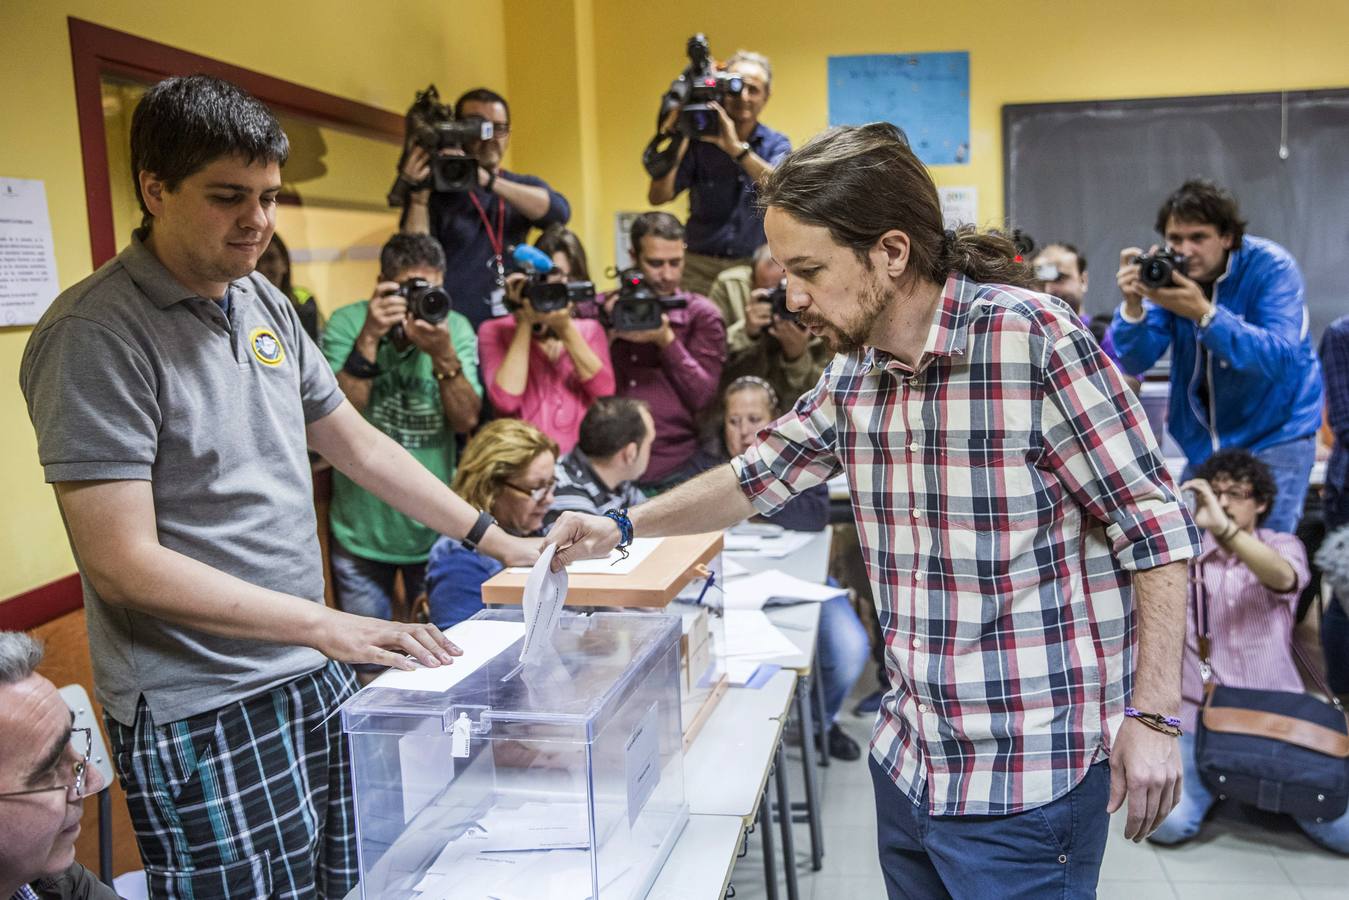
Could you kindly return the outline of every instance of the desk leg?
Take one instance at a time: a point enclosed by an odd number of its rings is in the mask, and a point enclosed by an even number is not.
[[[773,815],[771,793],[766,784],[765,789],[759,805],[758,824],[761,840],[764,868],[766,896],[767,900],[778,900],[778,891],[774,842],[772,827]]]
[[[812,680],[814,708],[820,745],[824,750],[820,756],[819,765],[825,767],[830,766],[830,757],[828,751],[828,742],[829,724],[826,719],[824,691],[818,644],[814,656]]]
[[[811,685],[804,680],[799,680],[795,694],[795,703],[802,739],[802,752],[806,801],[805,805],[811,843],[811,871],[821,871],[824,852],[822,829],[819,802],[814,740],[812,736],[814,732],[810,695]],[[809,679],[819,678],[817,673]]]
[[[777,802],[783,847],[782,849],[788,900],[798,900],[799,894],[796,865],[791,805],[787,780],[786,760],[783,745],[779,742],[775,755],[775,774]]]

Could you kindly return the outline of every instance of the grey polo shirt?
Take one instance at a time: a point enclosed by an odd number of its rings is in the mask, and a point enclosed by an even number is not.
[[[304,331],[290,302],[257,273],[231,284],[228,320],[218,304],[183,288],[143,244],[139,232],[125,251],[56,299],[29,337],[19,372],[47,481],[148,480],[152,487],[159,541],[163,546],[248,582],[322,603],[324,586],[305,434],[306,425],[332,412],[344,399],[328,363]],[[142,694],[157,725],[196,715],[257,694],[325,665],[325,658],[313,649],[214,636],[103,601],[81,573],[97,697],[114,719],[130,726]]]

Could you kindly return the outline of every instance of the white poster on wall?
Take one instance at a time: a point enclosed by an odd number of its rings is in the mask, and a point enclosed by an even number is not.
[[[978,207],[977,188],[973,186],[939,186],[938,191],[945,228],[952,229],[964,224],[978,224]]]
[[[43,181],[0,177],[0,326],[35,324],[59,292],[53,241]]]
[[[614,256],[616,267],[619,271],[636,265],[631,253],[631,241],[630,234],[632,225],[641,212],[616,212],[615,217],[615,252]]]

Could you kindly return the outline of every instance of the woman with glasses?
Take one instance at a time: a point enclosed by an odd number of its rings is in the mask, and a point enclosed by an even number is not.
[[[1195,523],[1205,531],[1202,551],[1191,563],[1191,575],[1206,597],[1212,678],[1224,686],[1300,693],[1305,689],[1292,651],[1297,601],[1310,576],[1305,548],[1295,535],[1260,527],[1276,500],[1276,482],[1268,466],[1245,449],[1228,449],[1214,454],[1196,470],[1196,477],[1180,486],[1191,495]],[[1181,800],[1148,840],[1159,845],[1177,845],[1196,836],[1217,798],[1204,785],[1197,769],[1194,733],[1204,696],[1198,648],[1196,606],[1201,590],[1191,590],[1187,612],[1187,634],[1182,674],[1181,749],[1184,771]],[[1332,851],[1349,854],[1349,815],[1331,821],[1295,820],[1312,840]]]
[[[559,445],[536,427],[516,419],[498,419],[485,426],[469,441],[456,472],[453,489],[475,508],[488,512],[499,526],[514,536],[543,535],[544,517],[551,505],[555,480],[554,472]],[[427,565],[426,584],[431,621],[443,630],[482,610],[481,584],[501,570],[502,564],[463,541],[442,536],[432,547]]]

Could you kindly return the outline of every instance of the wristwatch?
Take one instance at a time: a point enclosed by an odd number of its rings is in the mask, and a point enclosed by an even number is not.
[[[486,511],[482,511],[468,533],[462,540],[463,546],[471,551],[476,551],[479,543],[483,538],[489,528],[496,523],[494,518]]]
[[[1209,309],[1197,322],[1197,327],[1201,330],[1207,329],[1214,319],[1217,309],[1216,305],[1211,305]]]
[[[449,372],[442,372],[436,369],[433,369],[434,378],[439,382],[451,381],[461,375],[463,370],[462,365]]]
[[[734,157],[734,161],[738,163],[740,162],[751,152],[751,148],[750,144],[746,142],[742,142],[741,147],[741,151],[738,155]]]

